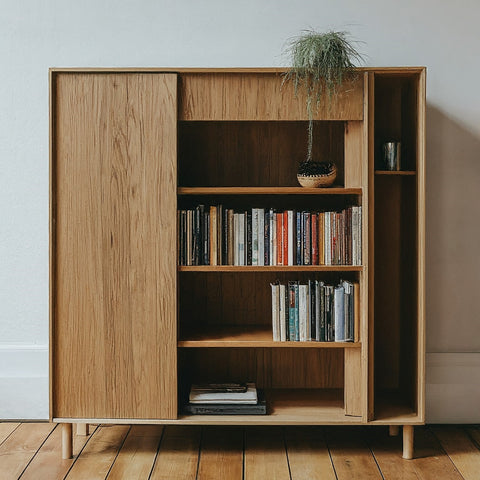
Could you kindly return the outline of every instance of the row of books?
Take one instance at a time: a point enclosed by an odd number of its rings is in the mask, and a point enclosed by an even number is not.
[[[361,227],[362,223],[362,206],[351,206],[340,211],[317,212],[288,210],[278,211],[273,209],[255,208],[240,212],[220,205],[209,206],[198,205],[195,209],[178,210],[179,254],[179,265],[236,265],[240,266],[291,265],[361,265],[362,257]]]
[[[301,341],[350,342],[357,341],[358,330],[356,326],[359,320],[359,284],[341,280],[337,286],[329,285],[317,280],[310,280],[304,283],[296,281],[289,281],[286,285],[279,282],[271,284],[272,296],[272,328],[274,341]]]

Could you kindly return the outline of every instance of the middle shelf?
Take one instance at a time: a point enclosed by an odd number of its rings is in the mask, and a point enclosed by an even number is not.
[[[259,326],[249,325],[247,326],[214,326],[202,331],[189,332],[180,339],[177,343],[178,347],[199,348],[221,348],[229,347],[238,348],[243,347],[276,348],[361,348],[361,342],[324,342],[308,341],[304,342],[292,341],[287,341],[281,342],[272,340],[272,329],[264,325]]]

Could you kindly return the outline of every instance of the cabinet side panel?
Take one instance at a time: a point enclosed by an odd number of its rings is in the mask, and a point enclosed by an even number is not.
[[[53,417],[146,418],[176,418],[176,272],[175,259],[176,209],[176,74],[88,74],[59,74],[56,79],[55,124],[55,241],[53,349]]]

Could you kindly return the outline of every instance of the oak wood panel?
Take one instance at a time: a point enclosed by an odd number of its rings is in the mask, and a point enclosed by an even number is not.
[[[464,430],[457,427],[433,427],[432,429],[435,435],[438,439],[449,457],[465,480],[473,480],[478,478],[480,470],[480,451],[477,445],[473,443],[471,439]]]
[[[344,146],[345,150],[344,155],[344,184],[346,189],[367,187],[365,180],[363,171],[366,167],[364,157],[364,147],[363,143],[364,139],[364,122],[356,121],[345,122],[345,135]]]
[[[362,416],[364,413],[364,406],[363,387],[365,383],[364,381],[362,359],[362,353],[360,349],[357,350],[345,349],[345,358],[344,360],[345,364],[344,368],[345,372],[344,390],[345,400],[345,415]]]
[[[176,427],[166,427],[164,433],[157,458],[151,473],[150,480],[170,480],[174,478],[177,480],[196,480],[200,450],[201,431],[200,427],[174,426]]]
[[[210,329],[204,328],[202,330],[189,332],[187,336],[178,341],[178,347],[202,348],[209,347],[251,347],[274,348],[344,348],[348,349],[361,347],[361,343],[345,342],[317,342],[313,341],[301,342],[281,342],[272,340],[272,328],[267,326],[258,326],[216,327]]]
[[[20,423],[10,422],[6,422],[4,423],[0,423],[0,445],[19,427]]]
[[[290,471],[292,480],[336,480],[335,470],[330,457],[329,451],[323,436],[322,430],[317,427],[300,427],[296,428],[288,427],[285,432],[286,447]]]
[[[108,480],[127,479],[147,479],[153,467],[154,462],[156,458],[163,431],[163,426],[140,426],[132,426],[108,475]]]
[[[220,479],[243,480],[243,474],[244,433],[243,428],[234,427],[203,427],[202,438],[201,453],[199,462],[197,480],[213,480]]]
[[[245,465],[244,476],[245,480],[253,480],[265,478],[279,480],[290,480],[290,476],[288,462],[285,453],[285,446],[283,432],[280,427],[260,428],[257,427],[246,430],[245,448]]]
[[[52,176],[55,227],[53,348],[53,416],[125,418],[176,418],[176,272],[175,257],[164,253],[174,251],[176,242],[176,75],[58,75],[55,82],[55,124],[54,165]]]
[[[73,464],[81,453],[86,443],[89,441],[90,437],[77,435],[73,436],[73,453],[74,457],[70,459],[61,459],[62,447],[62,425],[56,425],[55,429],[42,445],[22,475],[21,480],[58,480],[63,480]]]
[[[301,90],[295,95],[293,86],[290,82],[282,85],[282,76],[277,74],[266,74],[246,73],[239,75],[229,73],[199,74],[190,74],[186,73],[181,75],[181,92],[179,106],[179,118],[184,120],[308,120],[305,95]],[[360,74],[353,79],[347,79],[328,105],[328,100],[322,99],[315,115],[315,119],[330,120],[361,120],[363,116],[363,87]]]
[[[179,122],[179,174],[178,178],[180,187],[241,187],[256,188],[269,187],[273,188],[294,187],[298,189],[297,172],[299,164],[305,160],[307,155],[307,130],[308,122],[276,121],[204,121],[200,122]],[[335,162],[338,172],[334,187],[343,186],[344,132],[343,122],[332,122],[314,121],[314,140],[312,154],[314,160]]]
[[[112,425],[110,426],[101,426],[96,430],[83,450],[81,456],[76,460],[67,477],[68,480],[96,480],[105,479],[122,446],[131,427],[127,425]]]
[[[362,188],[345,188],[339,187],[317,188],[295,187],[272,187],[261,186],[257,187],[178,187],[178,195],[273,195],[326,195],[362,195]],[[410,172],[387,172],[390,173],[402,173],[406,174]]]
[[[345,428],[334,430],[330,428],[327,431],[327,442],[338,480],[353,480],[382,479],[382,476],[369,449],[361,435],[359,429],[355,429]]]
[[[39,424],[37,423],[33,424],[23,423],[0,445],[0,471],[2,480],[17,480],[20,475],[29,463],[38,450],[55,427],[55,425],[48,423]]]

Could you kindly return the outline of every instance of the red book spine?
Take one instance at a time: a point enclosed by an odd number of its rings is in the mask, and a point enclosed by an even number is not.
[[[276,214],[277,218],[276,226],[277,228],[277,265],[283,265],[283,215],[282,213],[278,213]]]
[[[288,265],[288,212],[284,210],[283,215],[283,265]]]
[[[311,238],[312,236],[311,245],[312,254],[311,263],[313,265],[319,265],[318,244],[318,215],[315,213],[311,213]]]

